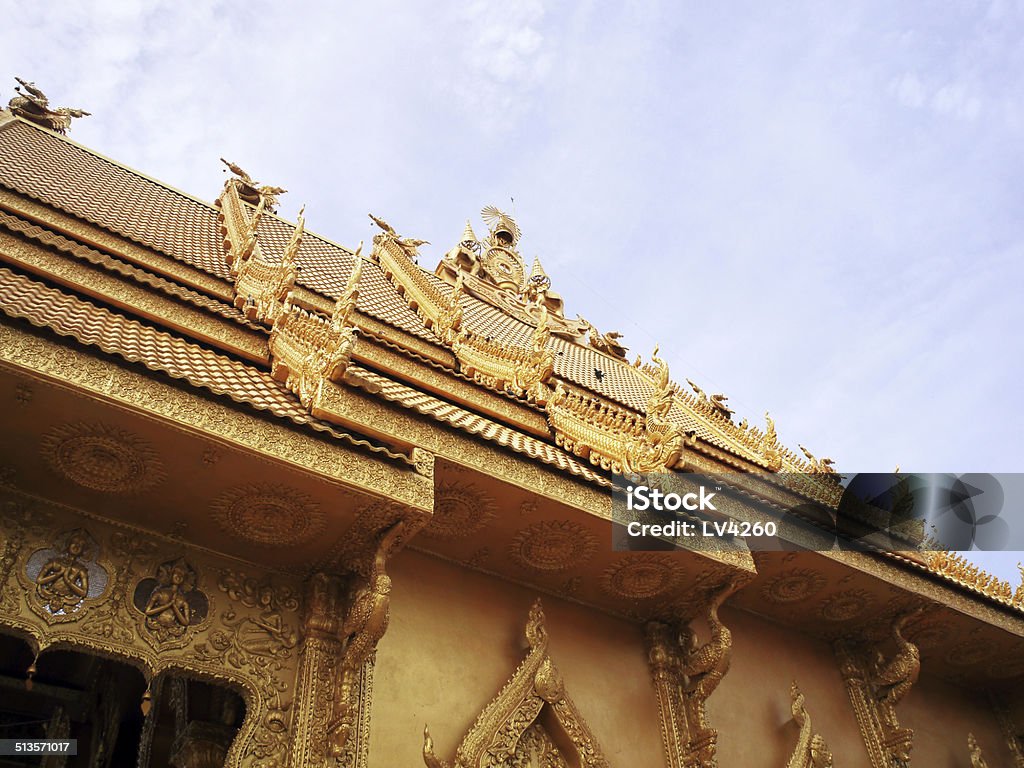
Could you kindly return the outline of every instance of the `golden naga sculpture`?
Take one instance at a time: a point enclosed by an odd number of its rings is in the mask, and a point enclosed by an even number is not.
[[[415,263],[418,259],[418,248],[430,242],[424,240],[399,236],[392,226],[382,219],[371,214],[368,215],[376,225],[381,228],[383,236],[391,240],[401,247],[410,260]]]
[[[459,745],[454,760],[443,760],[436,755],[428,726],[424,728],[423,758],[427,768],[498,768],[502,766],[524,766],[541,765],[547,768],[607,768],[607,763],[588,727],[566,691],[562,677],[548,654],[548,638],[541,601],[537,599],[531,608],[525,632],[529,648],[527,656],[496,697],[485,707]]]
[[[316,413],[322,398],[325,386],[330,381],[339,381],[347,369],[359,335],[351,319],[359,293],[358,288],[363,266],[360,244],[356,251],[353,270],[330,318],[324,318],[319,315],[291,305],[291,293],[286,295],[283,308],[275,320],[269,340],[272,376],[297,394],[303,405],[312,412]]]
[[[800,729],[797,745],[792,756],[787,764],[787,768],[833,768],[833,756],[826,742],[819,734],[813,733],[810,717],[805,708],[805,698],[794,680],[791,686],[791,710],[793,718]]]
[[[713,413],[722,417],[730,422],[735,411],[727,406],[728,396],[721,393],[713,394],[709,396],[706,392],[691,380],[687,377],[686,381],[697,396],[698,403],[706,406]],[[741,428],[746,429],[746,422],[744,421]]]
[[[891,634],[897,650],[887,659],[881,652],[876,652],[874,659],[868,659],[867,653],[842,641],[837,642],[836,649],[842,675],[873,765],[888,768],[905,768],[909,766],[913,742],[913,730],[900,726],[895,708],[917,681],[920,671],[920,651],[903,634],[907,624],[921,613],[920,609],[899,616],[892,623]]]
[[[296,226],[278,263],[268,261],[255,252],[240,263],[235,281],[235,306],[245,312],[248,318],[272,325],[286,308],[286,298],[293,289],[298,272],[297,259],[304,233],[304,206],[299,212]]]
[[[578,314],[578,321],[583,325],[588,336],[588,343],[590,347],[618,359],[625,361],[627,358],[628,348],[620,344],[618,340],[622,338],[622,334],[617,332],[600,333],[594,326]]]
[[[234,176],[226,182],[233,186],[242,200],[254,206],[259,205],[274,213],[278,210],[278,197],[288,191],[278,186],[262,185],[253,179],[246,171],[236,164],[221,157],[221,161]],[[253,224],[253,230],[258,221]]]
[[[555,434],[556,444],[577,455],[589,459],[591,463],[617,473],[661,473],[673,469],[681,459],[686,437],[668,418],[676,389],[670,380],[667,364],[657,356],[657,347],[652,359],[655,365],[651,370],[655,378],[651,382],[654,389],[649,399],[646,415],[642,416],[618,405],[598,400],[593,396],[559,381],[546,407],[548,422]]]
[[[972,733],[968,733],[968,747],[970,754],[971,764],[971,768],[988,768],[987,762],[982,755],[980,746]]]
[[[338,674],[333,700],[333,710],[327,725],[327,733],[330,755],[341,756],[353,729],[358,705],[355,695],[354,685],[363,666],[374,654],[377,644],[386,632],[390,617],[390,603],[391,581],[385,570],[387,558],[400,543],[404,528],[404,522],[397,522],[381,535],[366,585],[356,595],[341,628],[341,635],[345,640],[345,647]]]
[[[451,345],[455,339],[461,324],[461,308],[457,307],[458,294],[447,294],[437,285],[437,281],[429,278],[415,262],[415,249],[426,241],[400,237],[387,222],[370,214],[370,218],[383,230],[373,237],[372,260],[379,264],[385,275],[404,298],[409,307],[421,317],[425,326],[431,330],[443,344]]]
[[[647,626],[649,657],[660,709],[663,740],[670,768],[712,768],[716,765],[717,731],[709,726],[706,714],[706,702],[730,669],[732,644],[731,632],[719,619],[718,612],[723,602],[738,587],[738,580],[733,579],[711,593],[705,618],[711,631],[708,641],[699,646],[694,630],[688,625],[681,627],[674,640],[669,625],[654,621]]]
[[[463,373],[474,378],[477,382],[492,388],[506,391],[542,404],[547,400],[544,384],[550,379],[554,369],[554,352],[547,346],[550,336],[547,308],[542,306],[539,319],[531,337],[531,343],[528,348],[499,342],[465,332],[458,335],[451,346]]]
[[[903,630],[907,622],[918,614],[914,612],[903,615],[894,622],[891,629],[892,637],[896,644],[896,652],[887,660],[879,650],[875,658],[871,677],[869,681],[875,695],[884,724],[894,730],[899,728],[895,707],[907,694],[917,681],[921,665],[919,648],[904,637]]]
[[[668,365],[658,357],[657,346],[652,355],[652,362],[658,370],[654,391],[648,400],[644,429],[637,440],[628,442],[622,464],[625,473],[638,473],[663,472],[675,466],[682,456],[684,437],[683,432],[668,419],[672,407],[675,388],[670,379]]]
[[[766,429],[762,439],[761,439],[759,447],[763,457],[772,471],[779,471],[782,466],[782,458],[774,421],[766,410],[765,414],[766,424]]]
[[[90,113],[80,109],[64,107],[54,109],[50,107],[48,96],[32,82],[15,77],[20,86],[16,86],[15,91],[19,94],[9,101],[8,108],[12,113],[36,124],[60,134],[65,135],[71,127],[72,119],[89,116]]]
[[[798,446],[808,460],[812,473],[817,474],[832,475],[839,479],[834,467],[834,461],[830,458],[817,458],[805,447],[800,443]]]

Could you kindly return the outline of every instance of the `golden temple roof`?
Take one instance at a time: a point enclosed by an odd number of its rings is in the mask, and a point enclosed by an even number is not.
[[[194,198],[36,125],[0,113],[0,186],[212,277],[204,286],[110,256],[117,251],[80,237],[73,239],[0,210],[0,229],[103,269],[256,336],[261,349],[219,348],[192,333],[191,341],[162,329],[154,319],[144,321],[5,268],[0,268],[0,306],[3,312],[164,375],[407,465],[414,460],[385,440],[356,435],[314,412],[282,378],[275,378],[264,340],[278,328],[240,304],[233,267],[225,257],[224,208]],[[606,422],[604,436],[628,443],[654,427],[685,437],[687,448],[707,449],[722,468],[829,474],[810,456],[806,461],[778,443],[771,421],[764,430],[735,424],[711,395],[689,393],[667,379],[667,368],[629,363],[592,343],[556,333],[541,339],[544,354],[550,354],[551,373],[517,393],[469,370],[437,328],[398,286],[402,282],[379,261],[364,259],[355,304],[362,338],[438,372],[463,388],[476,388],[496,402],[485,403],[441,385],[394,374],[357,355],[346,383],[404,410],[497,445],[593,487],[608,487],[609,481],[600,470],[615,466],[616,449],[602,455],[600,447],[581,452],[561,431],[555,413],[568,420],[585,412]],[[264,211],[255,232],[267,265],[280,266],[290,240],[298,245],[294,283],[309,292],[302,311],[326,325],[331,304],[344,295],[357,258],[352,251],[308,231],[297,240],[293,224]],[[463,289],[406,259],[417,283],[443,301],[457,300],[460,338],[480,341],[477,356],[511,350],[528,358],[540,327]],[[930,572],[1016,609],[1023,605],[1021,596],[1006,597],[1007,585],[991,585],[937,559]],[[665,408],[652,426],[654,406]],[[476,237],[468,224],[462,239]],[[381,325],[372,329],[363,319],[373,319]]]
[[[197,268],[223,281],[231,279],[220,245],[217,208],[104,157],[68,139],[17,119],[0,128],[0,183],[10,189]],[[631,364],[567,339],[553,336],[548,345],[554,352],[554,375],[602,398],[642,414],[654,390],[650,378]],[[298,250],[296,283],[326,298],[337,299],[353,266],[352,251],[307,231]],[[361,277],[357,310],[433,345],[441,344],[375,264],[367,263]],[[675,401],[669,417],[681,430],[754,464],[764,464],[757,454],[736,435],[736,428],[690,404],[686,395]],[[509,345],[528,345],[534,328],[496,307],[463,292],[460,298],[467,331]],[[258,237],[270,261],[283,252],[294,227],[277,216],[266,214],[259,222]],[[423,276],[446,294],[451,288],[434,274],[422,269]]]

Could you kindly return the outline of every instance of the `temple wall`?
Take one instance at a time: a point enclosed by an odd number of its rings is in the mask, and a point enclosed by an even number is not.
[[[923,676],[899,707],[900,723],[915,730],[913,764],[933,768],[965,768],[971,764],[967,745],[968,733],[974,734],[990,767],[1013,766],[1013,760],[986,697],[951,684]],[[927,670],[928,659],[926,655],[922,663],[922,669]]]
[[[421,754],[423,726],[429,724],[437,755],[449,760],[482,709],[492,700],[525,656],[523,630],[535,592],[407,550],[394,559],[388,569],[393,581],[391,625],[378,648],[374,679],[369,765],[373,768],[424,766]],[[564,677],[566,687],[612,766],[659,766],[664,763],[657,706],[646,661],[641,630],[637,626],[545,595],[544,604],[552,659]]]
[[[429,724],[437,755],[450,760],[461,739],[525,656],[523,625],[536,592],[408,550],[390,564],[393,586],[391,627],[379,646],[375,673],[369,767],[422,766],[422,726]],[[725,768],[783,768],[794,751],[799,731],[791,716],[790,683],[797,680],[815,731],[826,739],[840,768],[871,768],[831,645],[790,631],[745,612],[724,608],[721,615],[734,637],[732,669],[708,703],[709,722],[719,731],[718,763]],[[566,689],[581,711],[612,767],[664,766],[657,707],[640,627],[555,598],[544,597],[551,656],[565,677]],[[913,764],[936,768],[968,766],[967,732],[975,733],[991,766],[1012,764],[986,700],[970,692],[925,676],[899,707],[901,723],[916,730]]]
[[[871,768],[832,648],[827,643],[795,633],[745,612],[726,609],[721,611],[721,619],[733,632],[733,653],[730,671],[708,702],[709,721],[719,732],[719,764],[726,767],[759,768],[781,768],[786,765],[797,742],[799,728],[792,719],[790,685],[795,680],[806,698],[805,705],[815,732],[825,737],[840,768]]]

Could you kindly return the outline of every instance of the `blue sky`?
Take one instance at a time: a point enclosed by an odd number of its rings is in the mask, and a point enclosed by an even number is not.
[[[660,343],[675,376],[727,394],[740,415],[760,424],[769,409],[784,441],[835,458],[840,471],[1021,471],[1024,422],[1019,404],[1024,246],[1021,183],[1024,167],[1024,2],[592,3],[510,2],[405,3],[83,3],[61,6],[0,2],[5,18],[19,20],[0,29],[0,72],[36,80],[57,104],[84,107],[94,116],[76,122],[72,138],[198,196],[212,200],[224,179],[217,157],[233,159],[259,179],[289,188],[281,212],[291,216],[305,201],[309,228],[350,246],[372,235],[367,211],[383,216],[404,234],[429,239],[420,261],[431,266],[486,204],[515,208],[526,257],[540,256],[571,316],[580,313],[603,330],[622,330],[633,355]]]

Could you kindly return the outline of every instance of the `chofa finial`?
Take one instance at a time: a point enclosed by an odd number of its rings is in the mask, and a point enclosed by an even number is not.
[[[62,107],[54,109],[50,108],[48,96],[32,82],[15,77],[19,85],[14,88],[18,95],[11,99],[7,108],[15,115],[42,127],[63,135],[67,133],[71,126],[72,119],[90,116],[89,112],[75,108]]]

